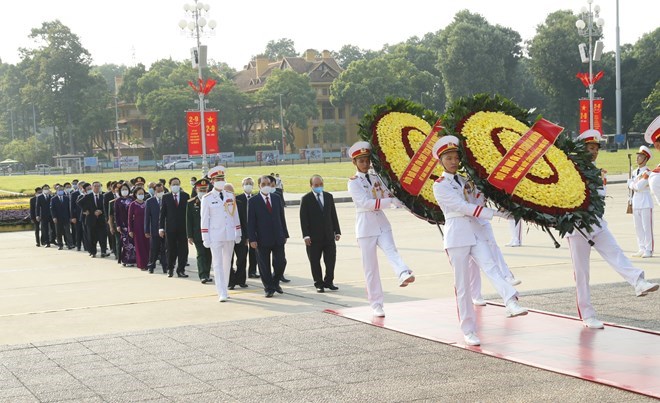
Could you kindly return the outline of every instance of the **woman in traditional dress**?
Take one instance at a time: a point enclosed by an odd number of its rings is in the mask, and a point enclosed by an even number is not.
[[[143,271],[146,271],[149,259],[150,245],[150,241],[145,235],[144,227],[145,217],[145,211],[146,203],[144,202],[145,198],[145,190],[141,187],[136,187],[133,192],[133,197],[135,200],[129,205],[128,212],[128,227],[129,235],[133,240],[135,247],[135,251],[137,267]]]
[[[121,252],[120,261],[125,266],[133,266],[136,262],[135,247],[132,239],[128,233],[128,207],[133,201],[128,184],[124,183],[120,189],[120,195],[119,199],[116,199],[114,208],[116,229],[120,235],[121,243]]]

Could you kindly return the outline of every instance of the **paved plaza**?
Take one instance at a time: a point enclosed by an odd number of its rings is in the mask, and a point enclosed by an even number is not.
[[[291,238],[287,244],[287,275],[293,282],[283,285],[285,293],[265,300],[258,280],[248,280],[249,288],[231,292],[229,303],[218,304],[214,285],[202,285],[196,277],[193,250],[189,279],[179,279],[123,267],[110,259],[89,259],[85,253],[34,247],[32,232],[0,234],[0,252],[4,258],[0,270],[0,402],[67,401],[316,402],[482,401],[651,401],[648,397],[468,351],[323,313],[324,309],[367,305],[360,254],[354,235],[354,209],[352,203],[337,204],[343,236],[339,243],[336,276],[337,292],[315,293],[299,228],[297,205],[285,209]],[[379,255],[387,310],[390,303],[453,296],[452,276],[438,229],[417,219],[401,209],[386,212],[395,229],[395,239],[403,259],[415,271],[417,282],[401,289],[383,255]],[[522,248],[502,248],[510,267],[519,279],[522,306],[576,316],[575,295],[571,263],[565,241],[555,250],[548,236],[535,227],[525,227]],[[593,252],[592,265],[593,302],[601,320],[660,332],[660,294],[641,297]],[[606,219],[627,255],[637,250],[631,216],[625,214],[625,185],[609,185]],[[660,257],[635,260],[651,279],[660,280]],[[493,222],[499,245],[509,242],[507,221]],[[483,280],[483,293],[498,301],[487,279]],[[290,201],[299,195],[288,195]]]

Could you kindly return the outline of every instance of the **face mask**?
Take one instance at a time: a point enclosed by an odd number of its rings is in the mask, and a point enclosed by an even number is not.
[[[64,191],[62,190],[58,190],[57,193],[58,196],[62,196],[64,193]]]
[[[178,193],[180,190],[180,186],[178,185],[174,185],[171,187],[171,191],[174,193]]]
[[[80,193],[81,195],[85,195],[88,193],[84,190],[81,190]]]
[[[276,188],[274,187],[269,187],[269,191],[271,194],[276,192]]]
[[[50,189],[43,189],[42,193],[46,195],[50,194]]]
[[[103,186],[99,187],[99,192],[100,194],[103,190],[103,187],[101,187]]]
[[[73,188],[77,188],[78,184],[79,183],[74,183],[72,184]]]
[[[122,196],[124,197],[128,196],[129,192],[128,190],[122,190],[121,193]]]
[[[159,192],[155,194],[156,197],[160,199],[161,198],[163,197],[164,193],[165,192]]]
[[[138,194],[137,197],[138,200],[144,200],[145,195],[143,194]]]
[[[199,198],[201,198],[207,193],[204,191],[198,191],[197,194]]]
[[[243,188],[245,193],[251,193],[253,189],[253,185],[244,185]]]
[[[65,193],[68,194],[70,193],[72,189],[68,187],[64,189]]]
[[[312,188],[315,193],[317,193],[321,194],[323,191],[323,186],[318,186],[320,187],[314,187]]]
[[[263,186],[261,189],[261,193],[265,194],[263,195],[267,195],[273,192],[271,187],[267,185],[268,186]]]
[[[149,188],[148,191],[148,192],[152,197],[154,194],[155,193],[153,188]]]
[[[225,181],[217,181],[215,182],[214,183],[214,188],[219,191],[223,189],[226,183]]]
[[[195,184],[196,182],[191,180],[190,183],[191,186],[195,186]]]

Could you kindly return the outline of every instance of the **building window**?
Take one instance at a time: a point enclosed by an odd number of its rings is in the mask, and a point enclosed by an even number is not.
[[[333,105],[328,102],[323,102],[322,105],[322,119],[327,120],[334,120],[335,118],[335,109]]]
[[[321,90],[321,94],[325,96],[328,96],[329,94],[329,89],[327,88],[322,88]]]

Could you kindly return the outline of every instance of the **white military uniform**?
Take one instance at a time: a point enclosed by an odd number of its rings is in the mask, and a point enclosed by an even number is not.
[[[650,189],[656,200],[659,205],[660,203],[660,163],[654,170],[649,173],[649,183]],[[645,132],[645,140],[647,143],[655,145],[656,140],[660,139],[660,115],[654,119],[654,120],[648,127]]]
[[[517,223],[515,219],[509,219],[509,226],[511,234],[511,241],[505,246],[510,246],[514,247],[521,246],[522,242],[522,220],[517,220]]]
[[[589,285],[590,271],[590,259],[591,247],[588,242],[590,238],[594,243],[593,247],[610,266],[630,284],[635,286],[640,279],[644,280],[644,272],[640,269],[633,266],[631,262],[625,255],[610,231],[605,220],[600,218],[597,225],[592,226],[593,231],[589,233],[583,230],[587,238],[577,231],[573,231],[565,236],[568,242],[574,269],[574,276],[576,283],[578,314],[581,319],[595,318],[596,313],[590,300],[590,289]],[[598,190],[600,196],[606,196],[606,186]],[[583,136],[588,132],[584,132],[578,139]],[[602,181],[606,184],[606,177]]]
[[[660,163],[655,169],[649,172],[648,182],[649,184],[649,188],[655,199],[660,206]]]
[[[228,285],[234,244],[240,242],[241,236],[241,227],[235,198],[233,193],[213,189],[202,198],[201,205],[201,228],[204,245],[210,248],[212,255],[212,267],[214,272],[216,289],[220,298],[226,300],[228,292]]]
[[[403,261],[398,252],[394,242],[391,226],[383,210],[398,202],[395,198],[390,197],[389,192],[385,187],[378,176],[358,172],[348,182],[348,190],[356,207],[356,237],[362,253],[362,259],[367,288],[367,297],[372,308],[383,305],[384,299],[377,257],[377,245],[383,251],[399,279],[403,273],[412,273]]]
[[[634,192],[632,198],[633,217],[635,226],[639,253],[644,254],[651,255],[654,249],[653,228],[653,220],[652,215],[653,201],[648,179],[651,172],[648,167],[644,166],[633,170],[632,177],[628,182],[628,187]]]
[[[445,226],[444,247],[454,270],[455,287],[460,325],[464,334],[476,332],[476,319],[469,286],[470,280],[476,270],[470,268],[470,258],[474,259],[476,263],[485,273],[506,304],[517,296],[517,291],[503,279],[488,242],[488,238],[479,219],[491,220],[496,211],[478,204],[467,202],[464,192],[465,180],[458,175],[444,172],[442,177],[437,180],[433,186],[434,195],[445,217]]]

